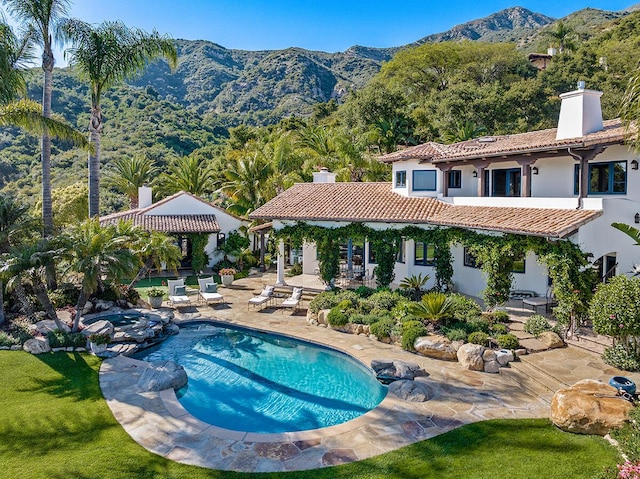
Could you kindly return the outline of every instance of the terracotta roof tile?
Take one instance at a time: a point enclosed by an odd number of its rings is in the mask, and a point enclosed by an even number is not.
[[[308,183],[295,185],[250,214],[250,218],[257,219],[304,221],[380,222],[414,224],[428,224],[559,238],[564,237],[586,223],[602,215],[601,211],[591,210],[495,207],[452,205],[434,198],[406,197],[393,192],[390,183]]]
[[[577,138],[556,140],[557,128],[548,129],[509,135],[487,137],[446,145],[430,142],[401,150],[378,158],[383,162],[391,162],[412,159],[427,160],[437,163],[507,155],[531,153],[573,147],[579,148],[603,144],[603,145],[621,143],[625,137],[625,128],[620,119],[603,121],[603,130]]]
[[[103,225],[108,224],[114,224],[121,220],[128,220],[133,221],[133,224],[142,228],[148,231],[158,231],[168,233],[210,233],[219,232],[220,228],[215,215],[200,214],[190,215],[146,215],[142,213],[147,209],[140,209],[136,210],[131,210],[102,217],[99,222]]]
[[[431,216],[449,205],[434,198],[408,198],[393,192],[391,183],[344,183],[306,183],[296,184],[250,214],[251,219],[261,219],[318,220],[376,222],[402,222],[425,223]]]

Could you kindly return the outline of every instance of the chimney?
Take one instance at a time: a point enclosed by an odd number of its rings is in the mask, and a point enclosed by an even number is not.
[[[321,167],[319,172],[313,172],[313,183],[335,183],[336,173],[332,173],[325,167]]]
[[[559,95],[562,100],[556,137],[556,140],[584,137],[587,134],[596,132],[603,129],[603,124],[600,98],[603,93],[599,91],[585,89],[585,83],[582,81],[578,83],[578,90]]]
[[[145,185],[138,188],[138,208],[145,208],[151,205],[153,201],[152,200],[152,188]]]
[[[555,56],[557,52],[556,48],[550,47],[547,50],[547,54],[551,56]]]

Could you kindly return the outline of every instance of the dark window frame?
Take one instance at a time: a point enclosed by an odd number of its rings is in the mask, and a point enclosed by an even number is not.
[[[453,189],[457,189],[462,188],[462,170],[449,170],[448,175],[448,188]]]
[[[412,191],[437,191],[437,172],[434,168],[429,170],[413,170],[412,175]],[[416,188],[416,177],[422,175],[422,174],[426,175],[433,176],[433,184],[434,184],[433,188]]]
[[[614,161],[591,163],[588,164],[588,194],[595,195],[626,195],[628,186],[628,175],[627,160],[612,160]],[[607,168],[607,191],[592,191],[592,185],[593,175],[595,171],[604,171],[603,166]],[[574,194],[579,195],[580,169],[580,164],[574,164]],[[623,165],[624,171],[624,181],[615,181],[615,166],[618,164]],[[614,191],[617,184],[623,184],[623,191]]]
[[[464,255],[463,262],[464,266],[476,269],[479,269],[480,267],[477,263],[477,261],[474,255],[470,252],[468,247],[465,246],[463,250],[463,257]]]
[[[404,188],[407,186],[406,181],[407,177],[406,172],[407,174],[406,170],[397,170],[395,176],[395,187],[398,188]]]
[[[414,246],[414,265],[421,266],[435,266],[435,245],[428,243],[415,241]],[[422,249],[422,259],[418,262],[418,254],[419,248]],[[429,255],[429,251],[430,247],[433,251],[433,255],[430,259]]]

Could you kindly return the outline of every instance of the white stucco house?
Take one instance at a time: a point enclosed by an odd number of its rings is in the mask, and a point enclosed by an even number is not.
[[[182,267],[189,267],[191,258],[191,245],[188,235],[194,233],[208,234],[209,238],[205,250],[209,258],[208,268],[214,265],[222,259],[223,253],[217,248],[223,243],[230,232],[237,230],[247,222],[204,200],[190,193],[182,191],[155,203],[152,202],[152,189],[143,185],[139,190],[139,208],[107,215],[100,218],[101,224],[114,224],[121,220],[132,221],[134,225],[149,231],[160,231],[174,236],[178,245],[183,251]]]
[[[640,259],[640,248],[634,245],[630,238],[610,226],[612,222],[631,224],[640,223],[640,184],[639,155],[624,145],[625,131],[620,119],[603,121],[600,105],[601,92],[585,89],[582,84],[578,90],[561,95],[562,105],[557,128],[510,135],[485,137],[449,145],[428,143],[408,148],[384,156],[379,159],[392,165],[392,183],[334,183],[335,176],[326,171],[318,173],[313,183],[295,185],[252,213],[251,218],[272,221],[275,230],[300,221],[330,227],[342,226],[352,222],[363,223],[372,228],[400,228],[409,225],[427,228],[452,226],[494,234],[511,233],[546,237],[551,241],[563,239],[575,242],[586,252],[591,253],[602,277],[628,272]],[[396,283],[406,276],[422,273],[434,278],[432,249],[427,245],[408,240],[402,244],[395,267]],[[483,275],[462,246],[453,246],[454,288],[463,293],[477,296],[486,287]],[[549,283],[546,268],[538,263],[534,254],[529,254],[514,274],[513,289],[533,291],[544,296]],[[303,272],[312,275],[318,266],[314,244],[305,244],[303,258]],[[350,258],[357,257],[364,270],[372,271],[375,266],[365,243],[350,252]]]

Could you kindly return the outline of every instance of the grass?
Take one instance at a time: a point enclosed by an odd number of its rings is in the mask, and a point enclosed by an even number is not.
[[[147,290],[154,287],[160,288],[165,290],[164,300],[168,299],[168,292],[167,279],[176,279],[174,275],[170,277],[161,277],[143,278],[135,284],[135,288],[143,299],[147,299]],[[192,287],[199,288],[197,276],[187,276],[185,279],[185,284]]]
[[[54,353],[36,356],[21,352],[0,351],[0,477],[28,479],[162,479],[247,478],[326,479],[339,477],[361,479],[450,479],[471,478],[477,479],[588,478],[619,461],[616,451],[601,438],[564,433],[551,426],[547,420],[494,420],[466,426],[446,434],[361,462],[313,471],[257,475],[208,470],[176,463],[148,452],[132,440],[116,422],[101,395],[98,383],[99,360],[92,356],[73,353]]]

